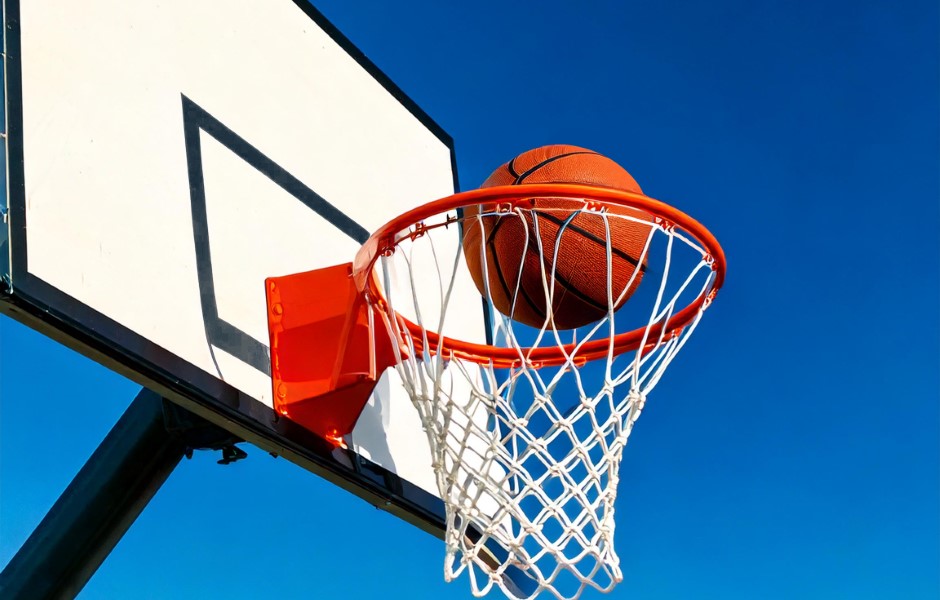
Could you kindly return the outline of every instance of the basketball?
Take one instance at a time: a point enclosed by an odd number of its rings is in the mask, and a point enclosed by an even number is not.
[[[639,210],[618,206],[607,206],[607,218],[596,212],[582,211],[570,200],[536,199],[533,210],[494,214],[495,204],[465,207],[463,249],[467,265],[476,286],[484,296],[489,296],[498,311],[514,320],[539,329],[550,319],[557,329],[572,329],[600,320],[608,314],[608,282],[615,302],[614,310],[618,310],[635,291],[646,269],[645,248],[651,227],[645,223],[621,218],[618,214],[649,222],[650,216]],[[571,145],[550,145],[530,150],[502,165],[489,176],[481,187],[543,183],[583,184],[643,193],[633,177],[613,160],[590,150]],[[608,226],[610,243],[610,283],[608,279]],[[548,297],[552,297],[550,313],[548,309]],[[552,294],[546,294],[545,282]]]

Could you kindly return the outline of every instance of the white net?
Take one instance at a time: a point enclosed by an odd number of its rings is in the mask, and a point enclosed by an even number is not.
[[[573,208],[502,208],[440,215],[397,234],[395,248],[380,259],[375,268],[389,311],[379,312],[395,347],[398,371],[418,411],[431,448],[438,489],[446,505],[446,580],[468,573],[474,595],[481,597],[497,585],[508,597],[533,598],[546,591],[558,598],[576,598],[588,587],[607,592],[623,578],[614,544],[614,513],[622,451],[650,393],[698,323],[711,298],[716,276],[710,254],[688,233],[640,210],[602,209],[585,200]],[[488,303],[514,315],[523,301],[530,313],[544,311],[541,327],[525,326],[493,310],[488,342],[503,349],[500,360],[472,358],[443,338],[462,339],[464,316],[447,308],[454,294],[477,294],[457,230],[458,222],[465,236],[474,227],[482,228],[478,265]],[[595,322],[566,331],[555,327],[560,312],[583,306],[564,303],[576,272],[589,272],[605,293]],[[493,232],[500,224],[517,223],[522,250],[516,258],[503,251],[503,263],[493,263]],[[616,257],[623,250],[610,242],[624,226],[642,234],[632,247],[632,268]],[[593,250],[587,252],[582,215],[599,220],[605,233]],[[688,304],[695,308],[683,327],[673,330],[671,321]],[[622,353],[624,333],[632,332],[632,351]],[[510,258],[521,262],[514,269],[504,263]],[[570,248],[582,249],[572,258]]]

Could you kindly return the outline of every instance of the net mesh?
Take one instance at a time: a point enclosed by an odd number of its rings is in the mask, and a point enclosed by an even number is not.
[[[482,596],[496,586],[510,597],[532,599],[545,591],[558,598],[576,598],[588,587],[607,592],[623,578],[614,543],[614,514],[622,452],[649,394],[698,324],[707,300],[683,329],[670,333],[665,325],[682,307],[708,296],[715,279],[711,257],[691,235],[649,213],[605,210],[586,200],[572,208],[483,208],[465,223],[462,212],[443,214],[398,233],[394,250],[387,251],[376,265],[388,310],[377,311],[394,343],[398,370],[420,416],[430,446],[438,490],[446,506],[445,580],[467,573],[475,596]],[[513,350],[518,359],[511,365],[460,358],[450,351],[442,336],[461,337],[467,316],[449,308],[455,294],[479,294],[469,275],[457,227],[482,226],[486,237],[496,221],[507,219],[525,224],[524,257],[532,253],[541,259],[526,264],[540,267],[546,319],[541,327],[528,327],[491,310],[488,343]],[[642,227],[643,280],[634,286],[641,270],[635,269],[628,284],[617,279],[615,253],[609,234],[599,255],[607,281],[606,311],[598,322],[572,330],[556,329],[551,312],[562,292],[559,255],[567,236],[575,236],[574,217],[588,212],[602,220],[607,233],[627,222]],[[637,349],[620,354],[613,341],[616,334],[639,329],[642,333]],[[486,299],[493,303],[485,244],[478,244]],[[531,359],[538,349],[556,347],[558,359],[551,366]],[[510,285],[513,312],[525,293],[521,275]],[[585,360],[584,349],[598,340],[605,345],[600,360]],[[537,228],[547,218],[560,224],[549,238]],[[637,289],[626,303],[621,302],[633,287]]]

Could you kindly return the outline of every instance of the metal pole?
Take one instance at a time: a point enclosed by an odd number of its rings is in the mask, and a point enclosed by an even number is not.
[[[165,400],[155,393],[145,389],[139,394],[0,575],[0,597],[6,600],[75,598],[183,457],[192,450],[186,433],[196,424],[205,435],[205,421],[190,414],[183,427],[179,427],[179,412],[165,409]]]

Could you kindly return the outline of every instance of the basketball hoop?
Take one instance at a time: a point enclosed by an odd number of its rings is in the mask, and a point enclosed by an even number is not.
[[[719,243],[702,225],[679,210],[638,193],[572,184],[531,184],[478,189],[434,201],[394,219],[374,233],[338,277],[348,278],[357,300],[346,311],[360,311],[347,321],[370,332],[357,377],[376,379],[388,364],[395,366],[419,414],[430,445],[437,486],[446,508],[445,578],[449,581],[467,571],[474,595],[481,596],[497,586],[510,597],[531,598],[546,590],[559,599],[576,598],[589,586],[607,592],[623,578],[613,543],[615,499],[622,451],[651,390],[688,339],[724,281],[725,258]],[[559,224],[552,252],[541,234],[525,235],[526,251],[536,254],[548,314],[541,329],[524,326],[494,311],[487,340],[462,339],[460,314],[448,310],[452,296],[478,293],[470,282],[458,231],[503,219],[519,219],[536,232],[542,216]],[[605,247],[606,309],[598,322],[568,331],[556,327],[551,313],[558,300],[558,249],[579,214],[601,219],[608,232],[621,220],[642,224],[646,239],[636,263],[647,270],[638,288],[639,266],[629,279],[630,294],[612,289],[613,249],[608,234]],[[515,303],[520,296],[519,282],[507,291]],[[490,306],[494,305],[490,284],[482,291]],[[468,222],[462,210],[471,206],[475,222]],[[279,351],[272,332],[272,358]],[[356,351],[345,341],[345,352]]]
[[[455,226],[460,219],[455,214],[429,224],[428,219],[474,204],[494,204],[497,212],[507,214],[517,210],[531,210],[539,198],[570,199],[575,209],[602,213],[606,206],[622,206],[639,209],[652,215],[657,229],[674,236],[677,227],[686,230],[692,239],[678,238],[690,246],[693,239],[703,248],[702,262],[715,273],[713,283],[691,303],[664,323],[654,324],[651,331],[641,327],[613,336],[612,341],[598,339],[578,347],[578,356],[585,361],[596,360],[605,357],[611,347],[615,356],[636,349],[661,333],[664,341],[677,336],[710,304],[723,282],[725,267],[724,254],[716,239],[706,228],[684,213],[664,203],[642,195],[613,189],[571,184],[532,184],[523,186],[505,186],[468,191],[426,204],[391,221],[374,233],[360,249],[353,264],[353,276],[359,289],[368,297],[376,310],[388,316],[388,303],[373,270],[380,258],[392,255],[401,244],[407,241],[412,243],[440,227]],[[447,355],[481,364],[493,363],[496,367],[513,367],[523,360],[538,366],[553,366],[567,362],[576,344],[565,344],[558,347],[526,348],[521,355],[513,349],[470,343],[444,337],[400,316],[398,320],[422,348],[425,337],[430,346]]]

